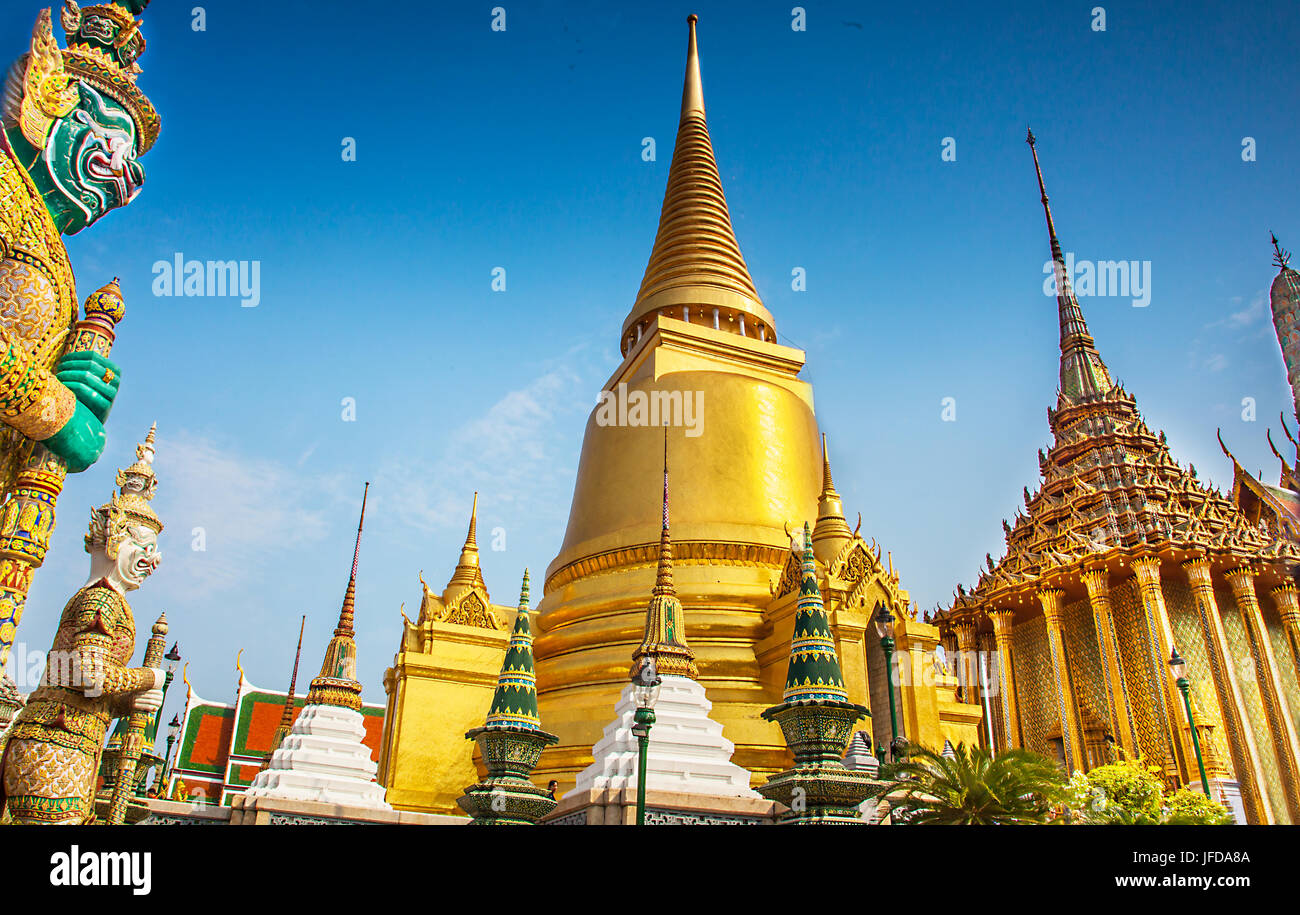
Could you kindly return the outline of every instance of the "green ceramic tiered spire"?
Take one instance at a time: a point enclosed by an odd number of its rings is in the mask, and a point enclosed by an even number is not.
[[[473,825],[526,825],[535,823],[556,807],[556,800],[529,780],[544,748],[558,741],[558,737],[541,729],[538,711],[529,611],[529,573],[525,570],[516,620],[485,725],[467,732],[466,738],[477,742],[487,776],[484,780],[467,788],[457,804],[471,816]]]
[[[791,644],[791,652],[783,698],[784,702],[815,701],[847,702],[847,695],[830,625],[817,580],[810,528],[805,522],[803,537],[802,576]]]
[[[794,766],[772,777],[757,792],[788,807],[779,822],[803,824],[863,824],[858,807],[874,788],[867,774],[847,769],[841,762],[857,721],[870,714],[864,706],[849,702],[828,616],[819,590],[810,527],[805,523],[801,556],[801,584],[793,621],[789,664],[782,702],[762,712],[763,719],[777,723],[794,758]]]
[[[486,726],[507,725],[536,730],[540,730],[529,611],[530,584],[529,571],[525,569],[516,619],[492,703],[486,719]]]

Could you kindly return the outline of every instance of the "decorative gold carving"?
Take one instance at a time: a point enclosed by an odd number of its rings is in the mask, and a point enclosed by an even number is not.
[[[477,592],[471,590],[445,608],[438,621],[494,630],[500,629],[501,625],[493,612]]]

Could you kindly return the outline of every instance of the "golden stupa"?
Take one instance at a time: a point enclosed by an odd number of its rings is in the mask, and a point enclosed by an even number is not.
[[[775,319],[761,301],[733,230],[706,123],[695,24],[691,15],[680,122],[658,229],[645,274],[620,334],[621,363],[609,379],[587,423],[566,535],[545,575],[534,644],[540,720],[560,741],[545,751],[532,777],[568,791],[612,715],[642,633],[660,551],[662,425],[667,425],[678,470],[674,491],[674,575],[689,638],[715,719],[736,747],[733,762],[751,771],[754,785],[791,763],[780,729],[759,716],[783,694],[799,580],[799,563],[787,532],[815,520],[814,552],[851,702],[888,710],[884,657],[870,617],[880,604],[897,616],[896,653],[905,672],[895,691],[900,734],[929,745],[976,741],[981,709],[956,697],[956,679],[932,663],[939,630],[918,619],[893,567],[846,522],[819,436],[811,386],[799,377],[805,353],[776,343]],[[419,620],[406,621],[401,649],[385,679],[389,702],[380,775],[395,807],[453,813],[462,788],[476,780],[463,732],[482,723],[509,635],[479,576],[470,593],[479,618],[458,611],[462,596],[423,601]],[[891,739],[888,712],[865,723],[877,745]]]
[[[695,29],[692,17],[679,128],[657,234],[639,293],[622,327],[622,362],[603,389],[674,393],[695,398],[703,421],[699,436],[673,429],[677,466],[674,529],[678,589],[706,688],[742,766],[780,769],[785,747],[776,729],[758,716],[773,700],[763,686],[754,646],[761,638],[773,574],[779,574],[790,551],[785,526],[816,517],[821,480],[819,443],[811,386],[798,377],[805,354],[775,342],[775,320],[761,302],[734,235],[706,124]],[[660,530],[657,480],[661,431],[647,426],[603,425],[595,409],[587,424],[566,536],[545,577],[535,647],[541,715],[561,740],[542,761],[537,773],[562,780],[583,767],[627,677],[628,661],[643,631],[646,598],[653,586]]]

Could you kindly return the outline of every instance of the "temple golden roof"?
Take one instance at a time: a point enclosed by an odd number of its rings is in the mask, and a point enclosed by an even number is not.
[[[1244,558],[1300,557],[1296,544],[1270,535],[1247,522],[1230,500],[1198,479],[1194,466],[1181,467],[1171,455],[1164,432],[1153,432],[1141,416],[1134,397],[1113,380],[1100,354],[1068,280],[1031,131],[1027,139],[1031,147],[1057,275],[1061,368],[1057,407],[1047,411],[1054,442],[1047,452],[1038,451],[1042,483],[1036,492],[1024,489],[1024,507],[1010,524],[1003,522],[1007,548],[1003,558],[995,562],[990,554],[973,591],[958,587],[953,609],[1007,606],[1017,602],[1033,605],[1031,588],[1043,578],[1063,580],[1103,560],[1152,552],[1206,550]]]
[[[775,340],[775,321],[761,301],[735,237],[706,122],[695,27],[696,16],[689,16],[689,44],[679,126],[657,233],[638,295],[623,325],[621,351],[625,356],[635,341],[638,324],[644,326],[653,315],[671,308],[674,316],[681,317],[683,308],[719,309],[719,326],[762,339]]]

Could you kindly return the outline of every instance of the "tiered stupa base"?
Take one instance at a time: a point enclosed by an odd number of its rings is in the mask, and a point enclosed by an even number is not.
[[[687,676],[664,675],[649,739],[647,765],[647,791],[663,791],[686,795],[758,798],[749,785],[750,772],[731,762],[735,745],[724,737],[722,725],[708,717],[712,706],[702,685]],[[631,789],[637,788],[639,745],[631,731],[637,706],[630,682],[623,690],[615,710],[615,720],[605,727],[603,736],[593,747],[594,762],[577,775],[575,788],[565,797],[595,791]]]
[[[845,702],[796,702],[784,703],[768,710],[763,716],[778,723],[796,760],[794,767],[772,777],[757,791],[763,796],[784,805],[789,810],[777,821],[782,824],[811,825],[861,825],[875,821],[873,817],[864,818],[863,803],[878,785],[866,772],[846,768],[841,759],[849,743],[855,724],[867,711],[864,707]]]
[[[319,802],[343,806],[386,810],[391,809],[384,799],[385,789],[375,781],[377,766],[362,741],[365,734],[362,715],[358,711],[331,705],[312,704],[302,709],[290,732],[273,755],[267,768],[258,774],[246,793],[247,797],[260,797]]]
[[[532,784],[528,777],[546,746],[556,742],[557,737],[539,729],[498,725],[471,730],[465,737],[476,740],[489,775],[484,780],[466,789],[456,803],[472,817],[471,825],[533,825],[556,807],[557,801],[546,791]]]

